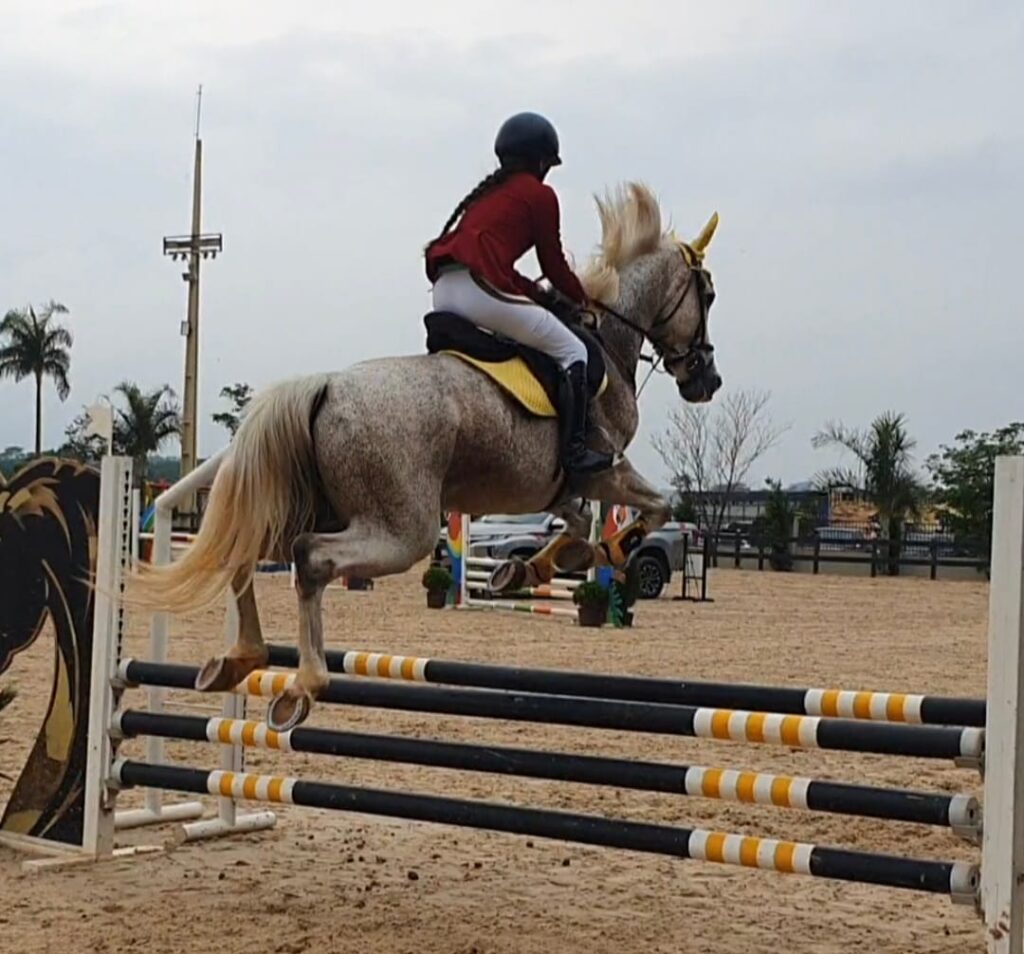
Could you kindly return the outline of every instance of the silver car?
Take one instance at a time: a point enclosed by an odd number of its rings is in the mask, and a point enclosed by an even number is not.
[[[485,515],[470,524],[470,554],[474,556],[507,559],[513,558],[528,559],[545,546],[552,538],[565,529],[565,521],[546,513],[516,515],[502,514]]]

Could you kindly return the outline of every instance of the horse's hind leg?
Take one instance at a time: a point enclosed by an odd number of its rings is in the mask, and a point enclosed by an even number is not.
[[[325,658],[321,604],[323,590],[333,580],[343,575],[371,578],[403,572],[431,553],[436,542],[438,530],[435,508],[428,507],[425,515],[403,514],[407,521],[399,532],[379,522],[355,521],[343,532],[331,534],[303,534],[296,539],[293,549],[295,568],[295,583],[299,606],[299,668],[293,684],[269,704],[267,716],[267,725],[278,731],[286,731],[301,723],[309,714],[314,700],[330,681]]]
[[[239,624],[236,643],[224,654],[212,658],[199,670],[194,687],[202,692],[227,691],[233,688],[255,669],[267,666],[268,650],[263,640],[252,580],[253,569],[239,570],[231,582],[238,610]]]

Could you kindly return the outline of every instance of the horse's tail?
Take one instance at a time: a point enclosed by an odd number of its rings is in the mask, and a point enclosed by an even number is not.
[[[239,570],[253,572],[259,559],[287,547],[294,535],[312,525],[317,477],[311,425],[316,407],[322,401],[328,378],[325,374],[285,381],[255,396],[214,480],[198,535],[180,560],[163,566],[144,566],[129,594],[129,602],[149,608],[175,612],[210,606],[224,593]]]

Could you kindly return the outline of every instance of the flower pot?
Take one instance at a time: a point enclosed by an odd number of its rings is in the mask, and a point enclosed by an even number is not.
[[[427,597],[427,607],[433,609],[441,609],[445,608],[447,601],[447,590],[428,590],[426,595]]]
[[[578,606],[578,622],[579,626],[596,628],[604,625],[607,618],[607,606],[599,604],[583,604]]]

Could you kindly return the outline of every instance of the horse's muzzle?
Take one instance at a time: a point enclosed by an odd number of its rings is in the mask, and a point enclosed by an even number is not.
[[[706,369],[703,373],[696,375],[684,382],[678,382],[678,389],[682,398],[689,403],[705,403],[710,401],[715,393],[721,387],[723,382],[721,377],[715,369]]]

